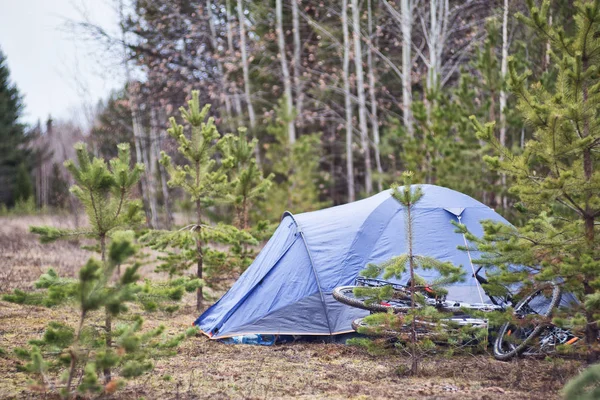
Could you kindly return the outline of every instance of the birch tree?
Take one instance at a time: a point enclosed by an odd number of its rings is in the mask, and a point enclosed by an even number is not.
[[[242,60],[242,64],[245,96],[247,105],[248,115],[251,130],[254,132],[256,125],[256,117],[253,105],[251,99],[251,84],[249,74],[249,63],[247,53],[246,34],[244,10],[243,0],[238,0],[237,2],[240,43],[240,51]]]
[[[378,105],[375,90],[375,72],[373,62],[373,53],[374,49],[373,40],[373,25],[372,0],[367,0],[368,10],[368,40],[369,48],[367,54],[368,73],[369,85],[369,94],[371,106],[371,121],[373,140],[374,154],[378,177],[377,176],[378,191],[383,191],[382,179],[383,171],[380,154],[380,147],[379,122],[377,112],[377,107]]]
[[[126,89],[132,120],[132,125],[136,158],[136,162],[144,165],[148,165],[149,161],[146,156],[144,134],[141,117],[139,113],[138,103],[135,91],[132,82],[130,69],[128,59],[124,25],[125,21],[123,10],[123,1],[119,1],[119,16],[120,20],[123,49],[123,62],[126,78]],[[156,228],[158,224],[157,213],[158,214],[155,191],[155,187],[153,184],[151,175],[144,170],[141,179],[141,188],[144,207],[149,224],[151,228]]]
[[[502,30],[502,42],[501,75],[501,80],[503,84],[501,86],[499,95],[500,111],[500,135],[499,139],[501,146],[505,147],[506,141],[506,115],[507,95],[504,83],[506,81],[508,66],[508,0],[504,0]]]
[[[284,34],[283,27],[283,21],[282,0],[276,0],[276,27],[279,51],[279,57],[281,65],[282,75],[284,90],[284,95],[287,111],[293,115],[294,111],[292,93],[292,84],[287,60]],[[295,143],[296,139],[295,125],[294,118],[289,118],[287,130],[288,130],[289,144],[292,145]]]
[[[414,120],[412,110],[412,37],[413,7],[412,0],[401,0],[401,12],[402,50],[402,89],[403,115],[405,128],[408,135],[411,139],[414,135]]]
[[[206,0],[207,17],[208,19],[210,31],[210,41],[212,48],[213,56],[215,56],[219,79],[221,80],[220,88],[227,113],[227,115],[232,115],[232,110],[231,101],[228,95],[227,90],[228,85],[223,66],[219,52],[219,48],[217,39],[217,35],[212,7],[212,0]]]
[[[361,31],[360,28],[360,13],[358,0],[352,0],[353,39],[354,45],[354,55],[356,79],[357,94],[359,117],[359,126],[361,142],[361,151],[363,152],[365,168],[365,191],[367,195],[371,194],[373,190],[372,186],[371,163],[367,122],[367,115],[365,94],[364,81],[364,75],[362,61]]]
[[[355,200],[354,174],[353,165],[353,129],[352,122],[353,114],[349,78],[349,59],[350,45],[348,23],[347,12],[348,4],[348,0],[343,0],[341,14],[342,18],[343,40],[343,81],[344,97],[345,115],[346,145],[346,176],[348,197],[348,201],[351,202]]]
[[[430,17],[429,32],[424,28],[425,37],[429,51],[429,59],[427,63],[427,76],[426,85],[427,91],[426,96],[431,97],[427,102],[427,106],[428,120],[431,121],[431,112],[435,102],[435,92],[439,90],[439,81],[441,74],[441,66],[442,56],[446,39],[446,31],[448,26],[449,4],[449,0],[430,0]]]
[[[504,0],[502,30],[502,46],[501,69],[500,75],[501,80],[501,84],[499,96],[500,116],[500,127],[499,142],[503,148],[506,144],[506,117],[507,95],[505,88],[505,84],[507,76],[508,62],[508,9],[509,7],[508,0]],[[504,209],[508,207],[506,195],[501,195],[501,202]],[[506,174],[502,174],[501,179],[503,189],[506,185]]]
[[[295,110],[297,115],[296,119],[297,125],[302,126],[302,117],[304,98],[303,85],[301,81],[301,65],[302,49],[300,33],[300,27],[298,3],[299,0],[291,0],[292,8],[293,33],[294,51],[293,64],[294,86],[296,99],[295,102]]]

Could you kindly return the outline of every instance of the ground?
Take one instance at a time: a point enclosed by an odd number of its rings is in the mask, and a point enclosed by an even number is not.
[[[488,354],[446,357],[442,354],[424,359],[419,377],[407,377],[399,372],[408,360],[400,356],[371,356],[362,349],[340,344],[318,343],[293,343],[268,347],[244,345],[227,345],[199,336],[186,339],[173,357],[157,360],[153,372],[127,384],[114,398],[135,399],[211,399],[322,398],[345,399],[397,398],[410,399],[546,399],[559,398],[559,392],[565,382],[582,368],[582,363],[555,358],[547,360],[518,360],[508,363],[496,361]],[[27,225],[45,223],[60,225],[72,225],[74,221],[65,217],[2,217],[0,221],[0,251],[2,266],[0,270],[0,293],[15,288],[30,289],[34,280],[51,265],[63,273],[72,275],[90,254],[80,249],[78,243],[63,242],[50,245],[41,245],[27,231]],[[6,353],[0,356],[0,398],[53,398],[42,392],[32,392],[27,382],[29,377],[18,369],[21,362],[11,354],[15,347],[26,346],[28,340],[40,337],[48,321],[74,322],[76,318],[76,311],[66,306],[51,309],[0,302],[0,346]],[[165,325],[169,335],[182,332],[189,327],[197,315],[191,295],[183,308],[174,315],[158,313],[144,313],[146,327]],[[147,267],[144,273],[153,274]]]

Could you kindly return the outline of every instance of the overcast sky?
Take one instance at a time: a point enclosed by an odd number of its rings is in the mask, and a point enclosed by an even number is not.
[[[117,28],[117,16],[113,8],[114,0],[0,0],[0,47],[7,57],[12,82],[16,84],[24,97],[25,109],[22,121],[34,124],[39,118],[44,122],[49,114],[56,118],[73,118],[84,124],[88,122],[81,104],[95,104],[101,98],[105,98],[111,89],[118,88],[123,82],[122,72],[116,60],[110,60],[101,46],[78,38],[67,28],[66,20],[83,21],[82,13],[92,21],[114,32]]]

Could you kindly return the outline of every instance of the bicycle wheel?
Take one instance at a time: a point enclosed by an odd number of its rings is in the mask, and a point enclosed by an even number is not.
[[[531,317],[539,316],[545,319],[551,316],[554,309],[560,301],[561,293],[560,288],[554,283],[547,283],[538,287],[522,299],[515,307],[514,312],[517,322],[510,322],[506,323],[500,327],[498,334],[494,343],[494,357],[499,360],[506,361],[528,350],[532,346],[535,338],[539,336],[548,325],[548,323],[532,321]]]
[[[409,298],[408,300],[404,298],[404,294],[401,295],[402,298],[396,299],[393,298],[382,302],[371,302],[367,297],[358,297],[354,295],[354,290],[357,286],[342,286],[334,289],[332,295],[337,301],[350,306],[375,312],[386,312],[391,309],[395,312],[406,312],[411,309],[411,304]]]

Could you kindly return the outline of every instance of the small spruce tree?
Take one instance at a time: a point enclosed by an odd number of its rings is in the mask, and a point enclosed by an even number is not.
[[[236,224],[239,229],[247,230],[249,227],[249,212],[254,202],[263,200],[271,187],[274,174],[270,174],[267,178],[264,178],[262,170],[257,165],[255,154],[257,139],[247,140],[246,128],[239,128],[237,136],[230,134],[226,135],[223,139],[223,151],[224,155],[223,164],[229,171],[229,179],[231,186],[230,190],[226,194],[227,201],[234,205],[236,212]]]
[[[413,207],[423,197],[423,192],[419,186],[412,185],[412,172],[403,172],[404,186],[394,185],[392,195],[404,208],[406,229],[407,246],[407,253],[396,256],[380,264],[370,264],[359,274],[367,278],[377,278],[381,276],[385,279],[400,278],[408,271],[410,284],[409,288],[411,307],[410,312],[404,315],[381,313],[373,314],[365,318],[367,326],[365,330],[359,330],[359,333],[371,333],[372,329],[403,330],[408,325],[411,361],[410,373],[415,375],[418,371],[418,362],[420,349],[430,348],[433,344],[429,339],[422,340],[417,336],[418,325],[423,322],[430,324],[438,322],[445,316],[431,307],[422,307],[423,301],[421,286],[427,283],[417,275],[416,270],[436,269],[442,278],[437,282],[432,282],[429,286],[436,288],[438,296],[444,293],[443,285],[454,283],[463,279],[464,272],[460,266],[455,266],[449,262],[442,262],[431,257],[414,254]],[[354,293],[358,296],[366,296],[369,301],[378,301],[382,299],[390,298],[393,286],[387,285],[380,288],[356,288]],[[370,347],[370,343],[360,339],[357,343]]]
[[[111,160],[109,165],[101,158],[91,158],[84,143],[79,143],[75,145],[77,165],[71,160],[65,161],[65,166],[72,176],[75,182],[70,191],[83,205],[89,221],[88,227],[80,229],[66,229],[43,226],[33,226],[29,229],[40,236],[42,243],[46,243],[61,239],[76,237],[86,237],[95,239],[97,243],[96,248],[99,252],[103,263],[107,261],[107,241],[115,231],[127,229],[142,222],[141,204],[137,201],[131,199],[131,191],[137,184],[145,167],[141,164],[136,164],[133,168],[130,166],[131,160],[130,148],[128,144],[118,144],[118,157]],[[106,345],[109,349],[112,344],[112,311],[107,307],[105,311],[105,337]],[[104,371],[105,382],[111,381],[110,365]]]
[[[165,167],[170,177],[169,186],[181,188],[194,205],[195,221],[177,231],[151,231],[142,239],[153,248],[165,252],[166,256],[160,258],[163,262],[159,269],[166,270],[172,275],[181,273],[189,268],[192,264],[196,264],[196,276],[203,285],[206,281],[204,272],[208,272],[209,278],[220,273],[227,258],[227,252],[211,245],[217,243],[228,245],[237,245],[241,243],[256,244],[256,240],[248,233],[233,226],[222,223],[211,225],[206,214],[208,209],[231,194],[231,183],[228,178],[228,170],[235,165],[238,161],[233,147],[226,150],[227,158],[220,163],[216,159],[217,154],[222,155],[227,142],[231,143],[231,139],[222,138],[219,133],[212,117],[208,118],[210,104],[200,108],[199,91],[192,91],[192,99],[188,101],[188,108],[180,107],[182,116],[187,125],[187,129],[177,123],[175,118],[171,118],[168,133],[179,145],[178,150],[184,161],[182,165],[175,164],[169,155],[163,152],[160,161]],[[201,310],[204,298],[202,286],[197,291],[197,309]],[[247,151],[242,152],[247,157]]]
[[[47,306],[55,306],[63,303],[74,305],[78,311],[78,320],[72,325],[56,322],[49,323],[40,339],[31,340],[29,349],[19,348],[14,351],[18,356],[30,361],[24,368],[37,378],[34,386],[43,390],[61,388],[57,391],[64,398],[68,399],[78,394],[83,396],[104,394],[109,395],[123,385],[123,380],[137,377],[153,369],[152,359],[172,354],[172,349],[178,345],[186,335],[196,334],[194,328],[183,334],[167,336],[163,325],[151,330],[142,331],[142,317],[135,316],[132,323],[120,324],[111,333],[113,341],[100,340],[106,333],[105,328],[97,324],[98,311],[108,313],[114,318],[128,311],[128,304],[136,301],[145,288],[136,284],[140,264],[127,262],[136,252],[132,233],[115,234],[107,249],[106,261],[102,262],[92,258],[79,270],[77,279],[61,278],[51,269],[36,282],[36,287],[42,290],[37,297],[29,294],[24,294],[29,301],[36,300]],[[119,379],[106,380],[102,385],[98,375],[117,367]],[[123,273],[115,283],[112,279],[116,269],[124,264],[128,264]],[[13,301],[19,297],[4,296],[5,300]]]

